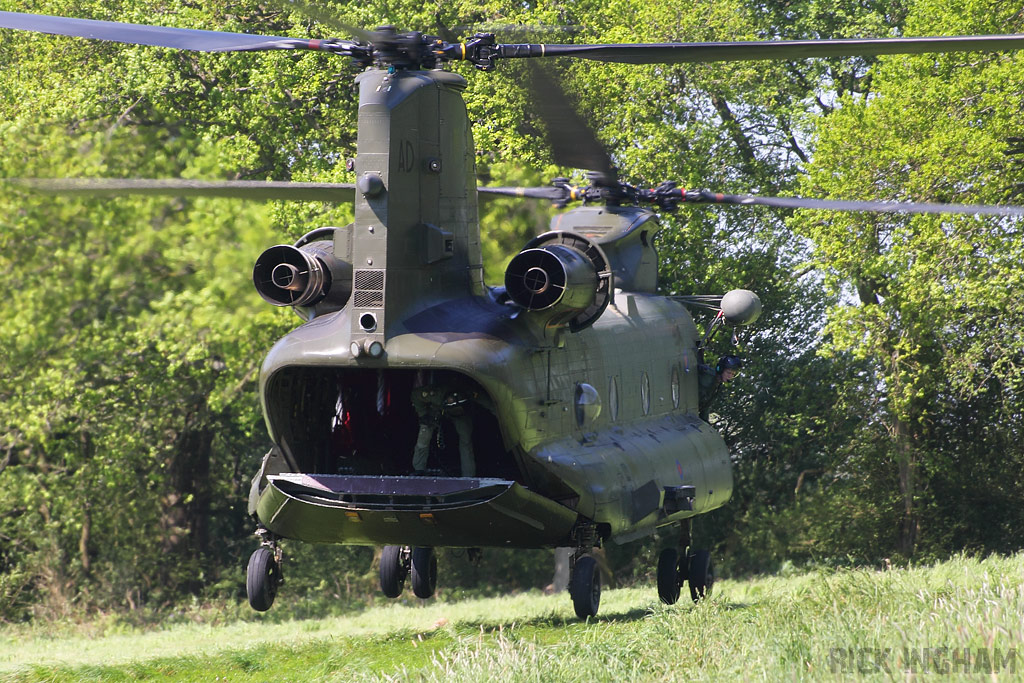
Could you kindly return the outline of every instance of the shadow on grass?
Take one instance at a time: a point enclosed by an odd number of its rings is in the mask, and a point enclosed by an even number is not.
[[[494,633],[507,629],[513,629],[521,627],[568,627],[593,623],[609,624],[638,622],[654,616],[661,610],[655,607],[635,607],[624,610],[599,612],[597,616],[584,620],[562,613],[549,612],[524,619],[520,618],[502,619],[499,614],[488,618],[461,620],[457,623],[457,628],[461,630],[483,631],[485,633]],[[730,612],[755,608],[757,603],[717,601],[708,606],[712,609]],[[680,617],[684,617],[699,608],[688,601],[680,600],[676,607],[669,607]]]
[[[719,603],[715,603],[716,608],[726,611],[732,611],[749,609],[757,607],[760,603],[730,602],[721,602]]]
[[[654,615],[658,612],[657,608],[650,607],[646,608],[633,608],[620,613],[612,612],[600,613],[588,621],[595,622],[632,622],[641,620]],[[754,607],[756,603],[744,603],[738,602],[716,601],[709,605],[710,609],[725,611],[732,611],[748,609]],[[668,607],[681,616],[688,614],[692,609],[699,609],[689,600],[681,599],[675,607]],[[568,624],[576,620],[567,620]]]

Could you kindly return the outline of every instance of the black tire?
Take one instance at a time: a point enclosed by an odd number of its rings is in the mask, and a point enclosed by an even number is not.
[[[437,560],[433,548],[427,547],[414,547],[411,553],[411,576],[413,591],[416,596],[422,599],[427,599],[434,595],[437,577]]]
[[[679,551],[674,548],[665,548],[659,555],[657,574],[657,583],[659,597],[663,603],[671,605],[677,602],[680,596],[680,584],[683,577],[679,571]]]
[[[714,582],[714,574],[713,565],[710,554],[707,550],[697,550],[690,556],[688,576],[691,598],[696,603],[707,598],[711,595]]]
[[[252,553],[248,562],[246,587],[249,604],[254,610],[262,612],[269,610],[275,600],[278,587],[281,582],[280,570],[274,557],[274,553],[267,547],[261,547]]]
[[[397,598],[403,592],[407,569],[404,565],[401,546],[390,545],[384,547],[381,554],[379,575],[381,589],[384,595],[389,598]]]
[[[570,581],[570,593],[577,617],[583,619],[596,616],[600,603],[601,585],[600,572],[596,560],[589,556],[583,556],[576,561]]]

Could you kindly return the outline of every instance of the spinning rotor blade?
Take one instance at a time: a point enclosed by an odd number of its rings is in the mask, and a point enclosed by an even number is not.
[[[482,199],[486,199],[500,197],[510,197],[536,199],[546,200],[554,202],[562,200],[565,196],[565,191],[559,187],[490,187],[482,186],[478,188],[478,193]]]
[[[176,179],[10,179],[5,182],[30,190],[55,194],[100,197],[133,194],[141,195],[187,197],[193,196],[269,200],[318,201],[338,203],[353,201],[355,194],[355,185],[346,183],[330,183],[271,181],[211,181]]]
[[[997,35],[993,36],[974,36],[779,41],[728,42],[712,43],[588,44],[581,45],[501,44],[496,46],[499,58],[516,58],[568,56],[599,61],[640,64],[653,63],[681,63],[756,60],[790,60],[829,57],[976,51],[1004,51],[1024,48],[1024,35]]]
[[[556,81],[537,65],[529,64],[529,83],[534,95],[534,107],[548,128],[548,136],[554,159],[558,165],[588,170],[596,174],[597,184],[608,186],[617,184],[617,175],[608,153],[599,141],[589,123],[577,113],[566,93]]]
[[[790,209],[802,209],[881,213],[992,215],[1001,216],[1024,216],[1024,206],[1009,205],[957,204],[820,199],[796,197],[773,197],[716,193],[709,190],[689,190],[677,187],[670,182],[653,189],[643,189],[621,183],[616,189],[605,186],[575,187],[563,182],[551,187],[520,187],[478,188],[482,191],[497,195],[550,200],[560,206],[573,201],[596,202],[605,201],[611,196],[616,202],[636,205],[653,204],[664,210],[673,210],[680,204],[706,204],[760,206]]]
[[[373,33],[345,23],[336,17],[320,10],[319,8],[304,0],[274,0],[274,4],[282,8],[294,10],[324,25],[343,32],[368,44],[372,43],[375,38]]]
[[[294,49],[320,50],[352,55],[368,65],[375,57],[385,63],[432,68],[439,62],[460,60],[471,61],[480,69],[491,70],[496,59],[567,56],[600,61],[630,63],[681,63],[776,59],[789,60],[824,57],[968,51],[1000,51],[1024,48],[1024,35],[731,42],[710,43],[564,44],[498,44],[491,33],[479,33],[464,43],[449,42],[418,33],[399,34],[392,29],[370,32],[345,24],[321,11],[307,0],[278,0],[277,4],[303,13],[323,23],[340,29],[362,41],[316,40],[192,29],[188,29],[0,11],[0,27],[145,45],[201,51],[240,51]]]
[[[1024,216],[1024,207],[1008,205],[975,205],[905,202],[864,201],[858,200],[834,200],[791,197],[768,197],[713,193],[706,190],[682,190],[682,203],[710,203],[736,205],[760,205],[780,208],[809,209],[861,212],[926,214],[965,214],[1011,216]]]
[[[135,44],[199,51],[215,52],[296,49],[342,51],[352,44],[334,40],[327,41],[204,30],[177,28],[10,12],[0,12],[0,28],[6,28]]]
[[[72,196],[105,197],[131,195],[234,198],[261,201],[271,200],[318,201],[337,203],[354,201],[356,187],[354,184],[277,181],[215,181],[172,179],[105,179],[99,178],[59,179],[13,178],[0,181],[29,191]],[[512,197],[557,201],[565,197],[566,191],[559,187],[481,187],[477,189],[481,198]]]

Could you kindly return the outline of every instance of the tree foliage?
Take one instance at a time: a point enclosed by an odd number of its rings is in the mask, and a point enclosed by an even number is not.
[[[984,473],[985,451],[1012,443],[1019,428],[1021,306],[1015,292],[1022,278],[1020,220],[935,216],[896,217],[861,214],[805,214],[790,224],[815,243],[815,256],[832,290],[848,296],[829,312],[830,351],[850,352],[870,365],[877,398],[870,414],[886,457],[895,465],[901,497],[898,550],[911,556],[918,542],[943,549],[949,528],[963,527],[948,510],[976,519],[978,503],[990,516],[1006,498],[981,503],[986,491],[1004,489],[987,476],[975,480],[968,472],[976,465]],[[1007,200],[1009,187],[1007,151],[1012,137],[1018,134],[1022,92],[1020,53],[898,56],[882,60],[873,74],[874,97],[844,96],[839,109],[818,126],[816,158],[802,187],[809,193],[837,196],[872,195],[883,199],[999,203]],[[907,16],[907,32],[917,35],[1015,32],[1024,29],[1019,9],[986,2],[946,3],[917,2]],[[1019,462],[1019,449],[1001,450],[1006,463]],[[991,547],[987,532],[969,545]],[[967,437],[972,421],[981,429],[974,438]]]

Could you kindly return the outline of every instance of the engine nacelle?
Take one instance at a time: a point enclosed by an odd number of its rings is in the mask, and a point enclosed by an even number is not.
[[[264,300],[276,306],[315,307],[318,314],[342,308],[350,297],[352,286],[352,265],[335,257],[333,241],[321,240],[299,246],[281,245],[271,247],[263,252],[257,260],[253,270],[253,280],[256,290]]]
[[[529,311],[547,313],[545,324],[549,326],[568,323],[573,332],[591,325],[606,307],[610,296],[611,275],[606,258],[598,246],[586,238],[567,231],[553,231],[535,238],[508,265],[505,275],[506,293],[512,301]]]

